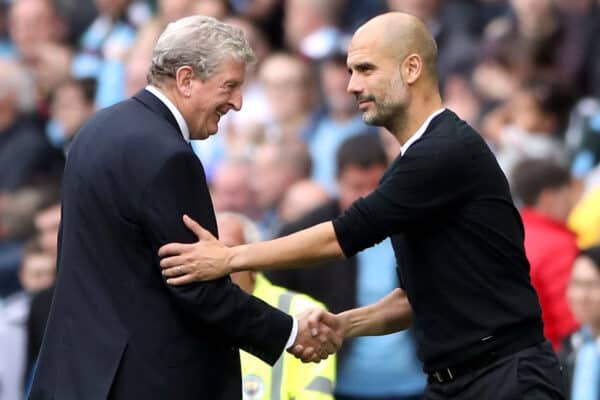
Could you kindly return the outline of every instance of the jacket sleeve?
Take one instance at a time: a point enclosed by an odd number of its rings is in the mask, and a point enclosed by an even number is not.
[[[260,358],[270,364],[274,364],[281,354],[291,332],[292,320],[290,316],[247,294],[231,281],[228,276],[217,280],[178,286],[165,285],[176,302],[189,316],[215,328],[231,338],[235,345]],[[140,221],[153,250],[157,254],[159,247],[169,242],[193,243],[198,239],[185,226],[182,221],[183,214],[187,214],[216,235],[216,223],[212,204],[206,183],[203,169],[200,162],[192,152],[187,150],[175,153],[165,161],[143,192],[140,201]],[[156,272],[160,273],[159,259],[156,255]]]

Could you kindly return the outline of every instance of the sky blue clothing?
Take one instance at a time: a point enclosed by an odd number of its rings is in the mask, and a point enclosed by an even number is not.
[[[416,356],[415,346],[410,332],[405,331],[383,336],[362,337],[355,339],[344,363],[338,366],[336,393],[349,395],[360,396],[410,395],[423,393],[426,382],[425,376],[421,370],[422,366]],[[362,306],[374,303],[399,286],[396,271],[396,263],[390,240],[386,239],[379,244],[356,255],[358,263],[357,278],[358,282],[357,293],[357,305]]]
[[[582,332],[586,339],[577,353],[574,369],[571,393],[571,400],[596,400],[600,399],[600,351],[598,343],[594,339],[588,327],[583,327]]]
[[[336,158],[337,152],[341,144],[347,139],[358,134],[369,132],[375,134],[378,130],[365,124],[362,120],[361,116],[357,114],[355,117],[348,121],[341,123],[334,121],[325,115],[316,126],[314,132],[308,139],[308,144],[313,163],[313,168],[312,177],[326,188],[331,194],[335,194],[337,186],[336,179]]]
[[[97,79],[96,106],[100,108],[107,107],[125,99],[125,68],[123,57],[133,44],[137,36],[137,30],[133,24],[123,21],[114,21],[105,16],[99,16],[82,35],[80,42],[80,49],[73,59],[71,67],[73,76],[77,78],[86,78],[91,77]]]

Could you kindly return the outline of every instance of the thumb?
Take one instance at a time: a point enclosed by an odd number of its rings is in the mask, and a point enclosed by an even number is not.
[[[183,215],[183,221],[187,228],[193,232],[197,236],[199,240],[216,240],[216,238],[207,230],[186,214]]]

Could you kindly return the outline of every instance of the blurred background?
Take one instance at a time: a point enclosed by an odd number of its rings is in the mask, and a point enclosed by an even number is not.
[[[154,43],[168,22],[193,14],[211,15],[243,29],[259,60],[250,70],[245,84],[243,109],[221,118],[219,134],[192,146],[205,168],[216,210],[242,213],[257,224],[265,240],[335,216],[356,199],[374,190],[389,161],[398,155],[399,147],[387,131],[363,124],[353,97],[345,92],[349,77],[344,58],[351,33],[369,18],[390,10],[414,14],[425,22],[437,41],[440,85],[445,105],[480,132],[496,155],[523,216],[532,281],[541,299],[546,335],[564,360],[572,398],[600,399],[600,357],[596,343],[600,335],[600,231],[600,1],[594,0],[85,0],[0,0],[0,400],[21,399],[41,342],[56,270],[57,233],[60,220],[61,176],[69,146],[81,125],[97,110],[131,96],[144,87]],[[365,398],[415,398],[425,385],[409,333],[371,342],[371,337],[350,342],[338,359],[337,394]],[[267,275],[273,282],[309,294],[335,311],[375,301],[397,285],[392,247],[386,242],[352,259],[308,270]],[[380,351],[365,354],[366,347]]]

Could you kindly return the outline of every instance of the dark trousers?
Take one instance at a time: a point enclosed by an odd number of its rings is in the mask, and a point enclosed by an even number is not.
[[[433,382],[428,384],[424,399],[429,400],[470,400],[474,399],[497,400],[565,400],[564,380],[558,360],[549,342],[538,344],[501,359],[482,369],[465,375],[446,383]]]

